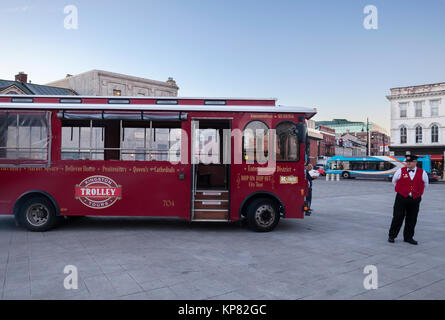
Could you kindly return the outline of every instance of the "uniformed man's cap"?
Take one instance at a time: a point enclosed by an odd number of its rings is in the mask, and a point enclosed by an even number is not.
[[[411,152],[407,151],[409,152],[406,152],[405,160],[406,162],[413,161],[417,160],[419,158],[415,155],[412,155]]]

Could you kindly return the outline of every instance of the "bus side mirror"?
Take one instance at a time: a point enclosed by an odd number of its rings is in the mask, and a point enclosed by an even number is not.
[[[297,130],[298,142],[301,143],[306,143],[307,135],[307,128],[305,124],[303,123],[301,123],[297,125]]]

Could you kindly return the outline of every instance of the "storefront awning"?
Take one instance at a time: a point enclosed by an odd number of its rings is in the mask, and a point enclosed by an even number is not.
[[[444,160],[444,159],[443,155],[430,155],[431,161],[440,161]]]

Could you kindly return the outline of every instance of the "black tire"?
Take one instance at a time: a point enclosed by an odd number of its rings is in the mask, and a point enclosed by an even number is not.
[[[268,232],[273,230],[276,226],[280,220],[280,216],[279,209],[275,201],[265,198],[254,199],[248,206],[247,209],[247,219],[249,228],[254,231],[259,232]]]
[[[20,207],[18,213],[18,220],[20,225],[31,231],[41,232],[49,230],[54,227],[59,217],[56,216],[55,208],[51,202],[46,198],[42,196],[35,196],[25,201]]]
[[[346,171],[342,173],[342,177],[345,179],[350,179],[351,177],[350,173]]]

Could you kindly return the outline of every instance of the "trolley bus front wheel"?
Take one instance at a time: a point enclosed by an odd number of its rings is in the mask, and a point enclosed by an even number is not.
[[[18,217],[19,223],[27,229],[31,231],[46,231],[50,229],[55,225],[57,218],[55,210],[53,205],[48,199],[44,197],[37,196],[29,199],[24,202],[21,206],[18,213]]]
[[[266,232],[271,231],[275,228],[278,223],[280,219],[280,215],[277,204],[272,200],[265,198],[256,199],[250,203],[247,209],[247,220],[249,228],[257,232]]]
[[[345,179],[350,179],[351,177],[350,173],[346,171],[342,173],[342,177]]]

